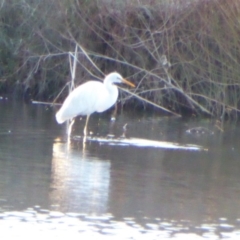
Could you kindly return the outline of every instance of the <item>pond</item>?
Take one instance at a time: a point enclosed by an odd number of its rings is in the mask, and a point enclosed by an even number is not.
[[[225,238],[240,239],[240,157],[240,132],[238,123],[225,122],[221,132],[213,120],[162,117],[157,114],[130,112],[124,111],[118,114],[115,121],[111,121],[111,111],[104,114],[93,114],[90,118],[88,129],[91,135],[83,142],[82,134],[86,118],[75,121],[70,139],[66,136],[67,124],[58,125],[55,120],[55,109],[45,105],[29,104],[0,100],[0,238],[8,235],[8,239],[43,237],[58,237],[58,239],[95,237],[99,239],[220,239]]]

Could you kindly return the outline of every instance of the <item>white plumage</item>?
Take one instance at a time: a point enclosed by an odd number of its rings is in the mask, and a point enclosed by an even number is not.
[[[114,72],[109,74],[105,78],[103,82],[95,81],[89,81],[79,86],[71,92],[65,100],[62,106],[56,115],[56,119],[59,124],[63,123],[67,120],[73,119],[77,116],[81,115],[82,116],[87,115],[87,118],[84,133],[86,134],[87,123],[90,115],[95,112],[102,112],[108,109],[114,105],[117,100],[118,96],[118,88],[113,83],[125,83],[133,87],[135,85],[124,79],[118,72]]]

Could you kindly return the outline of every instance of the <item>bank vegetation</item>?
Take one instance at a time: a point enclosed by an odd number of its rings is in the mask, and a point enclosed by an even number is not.
[[[136,88],[131,90],[132,94],[122,91],[122,103],[130,105],[136,109],[143,109],[152,106],[178,114],[188,114],[215,117],[223,119],[230,118],[235,119],[239,118],[240,95],[240,0],[124,0],[120,1],[108,0],[7,0],[1,0],[0,9],[0,95],[11,95],[19,98],[61,102],[68,92],[67,87],[71,80],[71,73],[69,64],[74,57],[74,52],[77,48],[76,86],[90,78],[102,77],[112,71],[117,71],[136,84]]]

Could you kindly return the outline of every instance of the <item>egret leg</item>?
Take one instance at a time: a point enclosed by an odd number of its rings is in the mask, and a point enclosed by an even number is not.
[[[87,128],[90,115],[87,115],[86,121],[83,133],[84,133],[84,136],[87,136]]]
[[[117,110],[117,104],[116,102],[114,110],[111,117],[111,121],[115,121],[116,120]]]
[[[72,127],[75,121],[75,119],[72,119],[72,120],[68,127],[68,131],[67,132],[69,138],[70,136],[72,131]]]

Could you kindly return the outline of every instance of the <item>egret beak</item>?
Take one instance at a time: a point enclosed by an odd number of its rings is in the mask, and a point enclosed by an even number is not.
[[[132,87],[135,87],[135,85],[129,81],[123,78],[122,81],[124,83]]]

